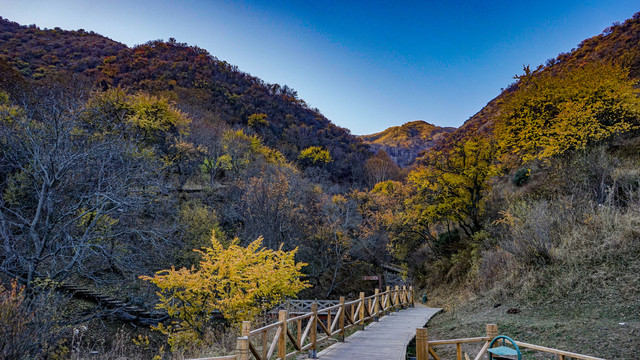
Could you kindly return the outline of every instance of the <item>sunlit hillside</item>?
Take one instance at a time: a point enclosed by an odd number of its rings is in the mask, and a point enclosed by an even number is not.
[[[376,150],[380,149],[388,153],[397,164],[402,167],[406,167],[413,163],[416,157],[422,152],[432,147],[443,139],[447,134],[456,129],[452,128],[442,128],[423,121],[412,121],[399,126],[389,128],[379,133],[359,136],[365,143],[369,144]]]

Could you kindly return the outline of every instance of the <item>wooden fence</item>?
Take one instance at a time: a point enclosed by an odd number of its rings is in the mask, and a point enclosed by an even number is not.
[[[393,311],[414,305],[414,294],[413,287],[401,287],[396,286],[393,290],[389,286],[383,293],[376,289],[373,295],[366,297],[362,291],[359,298],[348,302],[342,296],[337,304],[319,310],[317,301],[311,304],[311,311],[291,318],[288,310],[280,310],[278,314],[278,321],[274,323],[255,329],[251,329],[251,322],[247,321],[242,323],[242,333],[236,342],[236,355],[195,359],[191,360],[270,360],[274,359],[283,360],[305,351],[309,351],[309,358],[316,358],[318,344],[337,334],[339,341],[344,341],[345,330],[355,327],[364,328],[365,322],[369,320],[377,321],[381,317]]]
[[[498,326],[494,324],[486,324],[486,336],[481,337],[443,340],[428,340],[427,328],[420,328],[416,329],[416,360],[429,360],[430,356],[437,360],[441,360],[433,348],[434,346],[447,345],[456,345],[456,360],[462,360],[462,344],[469,343],[484,342],[484,345],[473,360],[480,360],[487,354],[491,342],[498,334]],[[528,348],[533,350],[545,352],[551,354],[557,355],[559,360],[577,359],[582,360],[605,360],[600,358],[554,349],[537,345],[530,344],[518,341],[514,342],[521,348]],[[468,358],[465,353],[465,358]]]
[[[319,311],[339,304],[339,300],[288,300],[281,304],[271,311],[276,314],[281,310],[287,310],[289,315],[301,315],[310,312],[313,304],[316,303]]]

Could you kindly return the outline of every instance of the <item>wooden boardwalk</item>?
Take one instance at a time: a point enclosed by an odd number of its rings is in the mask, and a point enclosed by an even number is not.
[[[442,309],[424,307],[417,303],[415,307],[392,313],[367,326],[364,331],[359,331],[345,339],[345,342],[333,344],[328,348],[318,353],[318,359],[323,360],[356,360],[360,359],[383,360],[404,360],[407,345],[415,335],[416,328],[423,327],[431,317]]]

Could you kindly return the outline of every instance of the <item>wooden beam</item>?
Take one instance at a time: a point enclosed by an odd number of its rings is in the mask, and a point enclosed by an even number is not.
[[[534,350],[541,351],[554,354],[581,360],[606,360],[604,359],[591,356],[574,353],[546,347],[541,346],[522,342],[519,341],[515,341],[516,344],[521,347],[529,348]]]
[[[281,327],[278,327],[276,331],[276,333],[270,347],[266,357],[266,359],[271,359],[271,357],[272,357],[277,345],[278,345],[278,340],[280,337],[282,329]]]
[[[311,345],[310,349],[309,358],[313,358],[313,359],[317,358],[317,333],[318,311],[318,303],[313,303],[311,308],[313,315],[310,321],[311,322],[310,333],[310,340]]]
[[[313,324],[313,317],[312,317],[307,324],[307,326],[306,326],[302,336],[301,339],[301,344],[305,342],[304,341],[307,337],[309,333],[310,329]]]
[[[346,312],[345,301],[345,297],[343,296],[341,297],[340,298],[340,304],[341,306],[340,311],[338,316],[339,322],[339,327],[340,331],[338,337],[339,341],[344,342],[345,334],[344,330],[345,328],[345,318]]]
[[[242,322],[241,335],[243,337],[247,337],[250,335],[251,331],[251,321],[244,321]]]
[[[366,305],[365,304],[365,296],[364,292],[360,292],[360,298],[359,311],[360,309],[359,316],[359,323],[362,327],[362,329],[364,329],[365,309]]]
[[[498,328],[497,324],[487,324],[486,327],[486,336],[492,340],[497,336],[498,336]]]
[[[433,340],[429,341],[429,345],[431,346],[442,345],[454,344],[459,343],[472,343],[477,342],[490,341],[491,339],[487,337],[478,337],[474,338],[463,338],[457,339],[437,340]]]
[[[322,321],[318,321],[318,325],[320,325],[320,326],[326,334],[330,336],[331,334],[331,333],[327,328]]]
[[[483,346],[477,355],[474,359],[475,360],[479,360],[485,355],[486,355],[488,348],[489,350],[490,343],[488,340]]]
[[[429,353],[433,356],[435,360],[441,360],[440,358],[435,352],[432,347],[428,347],[428,349]]]
[[[287,310],[280,310],[278,319],[281,324],[280,332],[279,335],[281,335],[277,338],[278,346],[278,356],[281,360],[286,358],[286,337],[288,332],[288,328],[287,324],[288,314]]]
[[[291,332],[287,329],[286,332],[288,337],[293,344],[295,349],[299,351],[301,350],[301,349],[296,339]]]
[[[254,356],[257,360],[263,360],[262,357],[257,350],[249,340],[249,349],[250,351]]]
[[[240,337],[237,339],[236,350],[236,358],[239,360],[248,360],[249,358],[249,341],[248,337],[244,336],[246,337]]]

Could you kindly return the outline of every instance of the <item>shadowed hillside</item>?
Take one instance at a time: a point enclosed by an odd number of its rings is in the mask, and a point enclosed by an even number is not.
[[[23,26],[2,18],[0,22],[0,56],[14,67],[25,77],[38,80],[59,72],[79,74],[90,78],[99,88],[120,87],[132,90],[142,90],[150,94],[164,96],[175,102],[182,110],[198,117],[209,118],[211,122],[220,121],[234,128],[244,128],[249,133],[259,135],[267,145],[276,148],[291,161],[297,161],[301,151],[310,147],[317,146],[327,149],[334,160],[326,165],[323,177],[330,178],[333,182],[348,183],[362,178],[362,164],[370,154],[368,148],[347,130],[332,123],[317,109],[309,107],[297,94],[295,90],[285,85],[271,84],[240,70],[236,66],[218,59],[201,48],[177,42],[173,38],[166,42],[158,40],[131,48],[95,33],[82,30],[70,31],[59,29],[40,29],[34,25]]]

